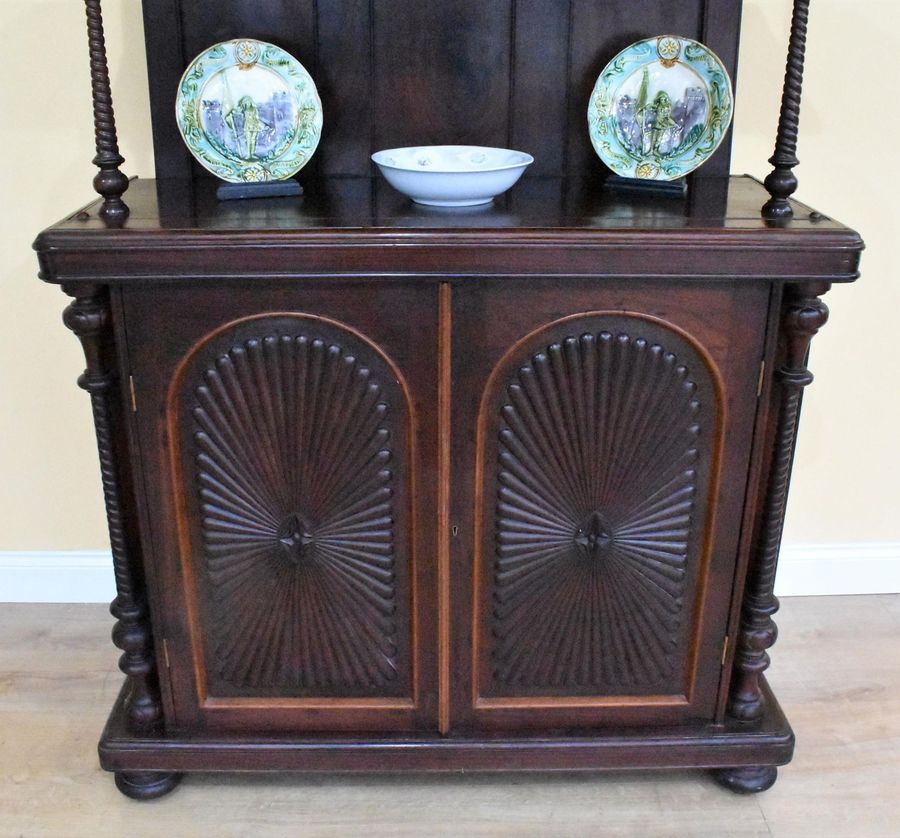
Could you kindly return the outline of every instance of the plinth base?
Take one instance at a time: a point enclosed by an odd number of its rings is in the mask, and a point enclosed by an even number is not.
[[[117,773],[117,783],[123,792],[139,799],[150,799],[175,787],[178,773],[194,771],[399,772],[478,771],[587,771],[684,768],[717,769],[716,780],[736,792],[762,791],[775,781],[775,767],[791,761],[795,736],[770,690],[765,686],[766,712],[760,721],[751,725],[730,721],[722,725],[702,724],[647,728],[619,728],[573,732],[566,736],[512,736],[505,734],[458,735],[310,734],[253,735],[248,733],[190,734],[179,733],[133,734],[126,727],[122,696],[116,702],[99,744],[101,767]]]

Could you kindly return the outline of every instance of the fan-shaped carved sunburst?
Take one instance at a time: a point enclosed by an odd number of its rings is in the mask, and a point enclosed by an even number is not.
[[[209,635],[217,679],[239,687],[271,686],[299,690],[353,688],[364,691],[393,682],[397,678],[391,442],[388,411],[381,384],[358,358],[338,345],[302,334],[261,336],[233,346],[201,372],[191,408],[194,424],[193,440],[201,505],[205,584],[213,627]]]
[[[494,559],[492,639],[494,676],[498,683],[538,688],[592,688],[614,691],[656,687],[670,677],[676,664],[676,638],[685,608],[686,566],[696,491],[700,405],[688,370],[673,353],[645,339],[606,331],[563,339],[535,355],[508,382],[500,413]]]

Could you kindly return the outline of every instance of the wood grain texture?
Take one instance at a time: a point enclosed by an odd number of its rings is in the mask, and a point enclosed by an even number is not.
[[[490,3],[473,3],[469,0],[446,0],[440,3],[417,3],[406,0],[386,0],[376,3],[375,40],[372,73],[377,79],[377,102],[372,151],[406,145],[445,144],[471,144],[503,147],[507,144],[510,64],[510,17],[513,0],[500,0]]]
[[[154,0],[142,4],[148,78],[154,80],[149,85],[155,171],[157,177],[186,179],[202,168],[195,164],[178,131],[174,116],[176,95],[181,76],[195,54],[186,54],[181,14],[181,0]]]
[[[303,198],[219,202],[209,182],[135,181],[128,193],[132,212],[123,230],[111,230],[97,217],[98,203],[43,232],[35,242],[44,280],[54,282],[101,279],[113,283],[141,284],[164,278],[190,284],[200,277],[251,282],[265,273],[300,277],[361,275],[374,280],[399,274],[478,278],[484,275],[630,277],[750,278],[763,282],[820,278],[832,282],[850,282],[857,277],[863,243],[857,233],[794,201],[795,217],[788,227],[774,227],[758,215],[766,194],[761,184],[748,177],[713,179],[716,189],[698,188],[710,201],[694,201],[690,195],[662,203],[645,195],[618,195],[587,179],[534,178],[524,181],[491,207],[437,215],[423,210],[379,180],[331,177],[318,180]]]
[[[515,0],[512,21],[512,56],[508,147],[527,151],[535,156],[535,162],[527,169],[530,175],[556,175],[564,172],[566,160],[566,143],[563,131],[568,119],[568,86],[571,10],[571,2],[547,2],[543,0]]]
[[[734,28],[732,21],[742,19],[743,0],[705,0],[701,35],[698,40],[710,48],[722,61],[729,72],[734,94],[738,102],[738,60],[740,36],[740,27]],[[697,182],[727,176],[731,170],[731,151],[733,135],[733,123],[721,145],[704,165],[691,179],[691,188],[695,187]]]
[[[310,11],[306,37],[314,39],[315,46],[310,48],[317,56],[316,72],[312,74],[323,102],[323,129],[320,149],[310,163],[323,173],[341,175],[366,175],[373,168],[368,156],[378,149],[373,148],[373,136],[378,117],[376,97],[382,81],[374,72],[375,56],[373,38],[376,7],[382,5],[371,0],[343,0],[339,2],[316,1],[303,3]]]

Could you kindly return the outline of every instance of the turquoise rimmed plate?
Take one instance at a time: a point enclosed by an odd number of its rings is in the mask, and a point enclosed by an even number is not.
[[[176,100],[176,118],[181,135],[192,154],[206,169],[225,181],[240,183],[287,179],[306,165],[317,147],[322,130],[322,106],[313,80],[299,61],[276,45],[251,39],[243,39],[216,44],[197,56],[188,67],[179,84]]]
[[[683,176],[702,165],[720,145],[731,122],[733,111],[733,97],[731,81],[721,60],[703,44],[687,38],[667,35],[639,41],[619,53],[606,67],[597,79],[588,108],[588,124],[591,141],[600,159],[619,176],[643,179],[672,180]]]

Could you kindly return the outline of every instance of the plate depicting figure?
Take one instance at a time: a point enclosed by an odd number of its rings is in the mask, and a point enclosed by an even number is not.
[[[204,51],[191,62],[180,81],[176,98],[176,121],[187,147],[202,166],[223,180],[238,183],[282,180],[292,176],[309,162],[318,144],[322,128],[322,106],[313,80],[300,62],[278,46],[253,39],[240,39],[217,44]]]
[[[588,126],[593,147],[603,162],[618,175],[631,178],[669,180],[680,178],[702,165],[715,151],[723,140],[732,119],[733,97],[731,81],[721,60],[703,44],[687,38],[667,35],[639,41],[619,53],[600,74],[590,98],[588,110]]]

